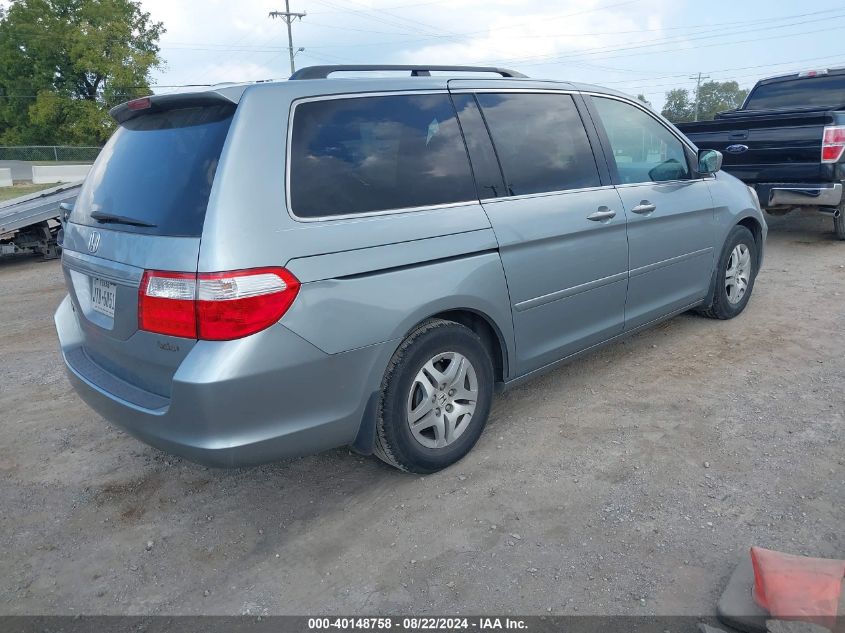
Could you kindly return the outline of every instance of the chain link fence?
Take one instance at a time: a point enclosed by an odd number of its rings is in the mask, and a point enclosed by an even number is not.
[[[0,160],[11,160],[37,162],[59,162],[82,163],[93,163],[102,148],[86,146],[0,146]]]

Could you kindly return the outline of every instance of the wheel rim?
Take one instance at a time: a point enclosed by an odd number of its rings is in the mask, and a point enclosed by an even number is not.
[[[476,410],[478,395],[478,380],[474,366],[465,356],[456,352],[443,352],[429,359],[418,372],[411,386],[407,401],[406,411],[408,424],[415,440],[427,448],[443,448],[455,442],[467,429]]]
[[[728,260],[725,277],[725,288],[728,300],[732,304],[737,304],[742,300],[747,291],[752,267],[750,250],[747,245],[742,243],[735,246]]]

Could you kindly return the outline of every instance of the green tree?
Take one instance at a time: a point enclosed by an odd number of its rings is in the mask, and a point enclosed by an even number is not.
[[[644,94],[640,93],[637,95],[637,99],[646,105],[650,107],[652,105],[650,101],[646,98]]]
[[[736,81],[719,82],[714,80],[702,83],[698,92],[699,97],[698,112],[698,120],[711,120],[720,112],[740,107],[748,93],[748,89],[741,89]],[[695,90],[691,93],[687,89],[672,89],[666,93],[666,102],[662,111],[663,115],[671,121],[676,123],[694,121],[696,115]]]
[[[712,120],[720,112],[740,107],[748,93],[748,89],[741,89],[736,81],[719,82],[715,81],[709,81],[701,84],[699,92],[699,120]]]
[[[113,124],[107,113],[109,108],[124,101],[150,93],[150,72],[161,65],[158,42],[164,30],[162,23],[152,21],[148,12],[142,11],[140,2],[129,0],[14,0],[5,12],[0,12],[0,144],[102,144],[112,132]]]
[[[662,110],[662,115],[674,123],[678,123],[692,121],[694,117],[694,103],[690,104],[690,95],[688,90],[679,88],[668,91],[666,94],[665,104]]]

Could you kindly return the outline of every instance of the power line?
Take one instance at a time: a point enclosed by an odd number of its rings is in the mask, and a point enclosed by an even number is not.
[[[613,31],[586,33],[581,32],[575,33],[558,33],[543,35],[526,34],[507,36],[511,39],[530,39],[534,40],[547,39],[557,39],[569,37],[592,37],[616,35],[638,34],[671,30],[688,29],[698,31],[689,34],[694,36],[714,34],[722,29],[714,28],[720,25],[703,25],[699,26],[680,27],[665,29],[639,29],[623,31]],[[324,45],[309,45],[309,48],[346,48],[375,47],[394,44],[407,44],[420,41],[427,41],[433,38],[440,39],[452,39],[452,36],[430,36],[416,38],[409,40],[398,40]],[[747,26],[771,21],[767,19],[759,21],[752,21],[745,23],[740,31],[723,34],[727,35],[747,32]],[[665,38],[649,44],[649,46],[656,45],[662,42],[670,42],[679,41],[680,37],[673,38]],[[778,26],[768,25],[763,28],[785,28],[796,25],[792,23]],[[812,22],[845,17],[845,13],[839,16],[821,18]],[[737,23],[730,23],[735,25],[735,28],[740,28]]]
[[[637,50],[659,46],[706,40],[723,37],[741,35],[762,30],[787,28],[798,25],[822,21],[836,20],[845,17],[844,15],[828,17],[776,26],[769,26],[752,29],[742,29],[736,32],[712,34],[702,33],[690,38],[669,38],[649,43],[622,47],[610,47],[591,49],[573,53],[517,58],[502,59],[486,62],[491,64],[518,63],[525,65],[543,65],[555,61],[559,61],[593,55],[604,55],[595,59],[601,60],[638,55],[645,55],[662,53],[672,49],[660,48],[656,50],[639,53],[628,53],[627,51]],[[770,37],[759,37],[752,39],[719,42],[715,45],[735,44],[750,42],[756,42],[808,34],[813,34],[835,30],[841,30],[841,25],[830,28],[775,35]],[[620,53],[624,54],[614,55],[606,55],[610,53]]]
[[[691,37],[674,37],[664,38],[645,43],[620,47],[602,47],[557,55],[551,55],[504,59],[488,63],[506,63],[526,65],[543,65],[575,58],[582,64],[585,57],[593,57],[598,60],[611,59],[623,56],[610,54],[625,51],[643,51],[624,55],[641,55],[661,53],[667,50],[664,46],[693,41],[712,40],[764,30],[781,29],[822,21],[839,20],[845,15],[830,16],[780,25],[767,25],[752,29],[745,28],[743,24],[758,24],[775,20],[793,19],[797,17],[817,15],[826,11],[820,11],[745,23],[734,22],[734,29],[741,29],[728,32],[719,29],[715,31],[708,26],[706,31],[699,31]],[[753,40],[723,41],[719,45],[795,36],[804,34],[808,32],[798,32],[766,38],[757,38]],[[273,47],[259,52],[277,52],[281,48]],[[382,44],[399,44],[408,42],[396,41]],[[619,72],[634,72],[625,70]]]
[[[720,73],[741,70],[765,68],[825,60],[831,60],[831,63],[840,63],[839,59],[840,55],[830,55],[820,57],[806,58],[766,64],[748,66],[717,69],[710,69],[706,72]],[[690,72],[682,72],[675,74],[671,74],[654,77],[650,77],[635,79],[613,80],[605,80],[603,84],[610,84],[631,83],[639,81],[654,81],[663,79],[680,78],[685,78]],[[633,72],[629,70],[618,70],[618,72]],[[667,86],[672,84],[663,84]],[[831,59],[836,57],[836,60]]]
[[[679,26],[656,29],[638,29],[634,30],[592,33],[575,32],[544,35],[527,34],[523,35],[510,35],[511,39],[525,38],[536,39],[546,39],[562,37],[576,37],[671,31],[680,30],[690,30],[701,31],[697,35],[714,32],[714,27],[727,26],[740,27],[781,21],[810,16],[843,11],[839,8],[812,12],[740,22],[734,21],[704,25],[697,25]],[[359,44],[336,45],[337,47],[366,46],[376,46],[394,44],[406,44],[417,41],[463,39],[479,34],[488,34],[493,31],[508,30],[522,26],[530,26],[534,23],[510,23],[510,24],[486,29],[456,33],[445,35],[439,34],[417,37],[411,40],[397,40],[381,42],[370,42]],[[343,27],[311,22],[316,25],[343,30],[391,34],[383,31],[372,31],[343,26]],[[589,12],[590,10],[563,15],[542,17],[546,22]],[[314,0],[328,6],[338,6],[324,0]],[[618,5],[606,5],[593,10],[612,7]],[[397,31],[397,35],[405,35]]]
[[[385,7],[381,7],[377,10],[391,10],[409,8],[417,8],[423,6],[445,4],[449,4],[448,0],[433,0],[428,2],[397,5]],[[323,14],[330,14],[337,13],[337,11],[317,11],[312,13],[312,15]],[[371,11],[377,11],[376,9]]]
[[[623,91],[646,90],[650,90],[649,94],[657,94],[656,89],[664,89],[683,88],[691,90],[694,89],[694,83],[690,82],[689,86],[686,82],[680,83],[677,81],[671,83],[651,84],[638,84],[635,79],[630,88],[622,88]],[[759,73],[748,73],[750,74],[732,75],[718,78],[713,78],[714,81],[735,81],[738,83],[743,83],[750,82],[755,83],[762,78]],[[790,72],[778,73],[783,75],[794,74],[798,74],[799,70],[794,70]]]
[[[477,34],[488,33],[492,31],[510,29],[521,26],[530,26],[534,22],[511,23],[504,26],[458,33],[454,33],[446,31],[447,35],[442,35],[444,29],[413,19],[395,15],[393,21],[387,20],[382,16],[365,15],[366,13],[379,10],[362,9],[355,12],[357,16],[395,26],[407,28],[408,24],[413,26],[419,31],[419,27],[423,27],[431,33],[428,37],[448,40],[453,39],[461,39]],[[543,21],[558,20],[580,15],[592,13],[612,8],[633,4],[640,0],[622,0],[622,1],[560,15],[544,17]],[[349,7],[344,7],[328,0],[313,0],[319,3],[343,11],[348,11]],[[347,0],[362,6],[366,6],[355,0]],[[397,23],[396,19],[400,20],[405,23]],[[391,15],[387,12],[382,12]]]
[[[615,35],[685,29],[695,29],[699,31],[690,35],[707,37],[695,39],[706,39],[750,32],[747,26],[773,21],[771,18],[740,23],[734,22],[725,24],[733,24],[739,31],[725,33],[713,28],[718,24],[686,27],[672,27],[665,29],[647,29],[628,31],[614,31],[590,33],[562,33],[539,36],[526,35],[522,36],[512,36],[512,39],[526,38],[539,39],[559,38],[571,36],[592,36]],[[208,51],[208,50],[226,50],[242,52],[274,53],[285,49],[281,47],[250,45],[231,47],[227,45],[210,43],[206,44],[173,42],[161,48],[168,49]],[[586,54],[595,54],[655,46],[685,41],[681,38],[670,37],[635,46],[618,48],[598,48],[570,54],[541,56],[503,60],[512,62],[529,61],[544,59],[555,59]],[[320,48],[350,48],[380,46],[395,44],[407,44],[418,41],[422,41],[437,37],[441,38],[450,36],[431,36],[424,38],[417,38],[410,40],[397,40],[374,42],[325,45],[307,45],[309,49]],[[781,25],[769,25],[753,30],[764,30],[778,28],[786,28],[797,25],[820,21],[844,18],[845,14],[834,16]],[[819,12],[775,18],[781,20],[818,14]],[[349,29],[345,27],[332,27],[328,25],[316,24],[316,26],[361,31],[360,29]],[[607,70],[622,72],[645,72],[626,69],[611,69]]]

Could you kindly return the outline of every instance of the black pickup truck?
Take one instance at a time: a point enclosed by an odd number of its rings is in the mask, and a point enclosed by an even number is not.
[[[719,113],[713,121],[678,124],[679,128],[700,148],[719,150],[724,156],[723,169],[742,180],[756,190],[762,207],[771,214],[784,214],[796,209],[810,209],[832,216],[837,237],[845,241],[845,197],[842,192],[845,181],[845,68],[778,76],[758,81],[740,109]]]

